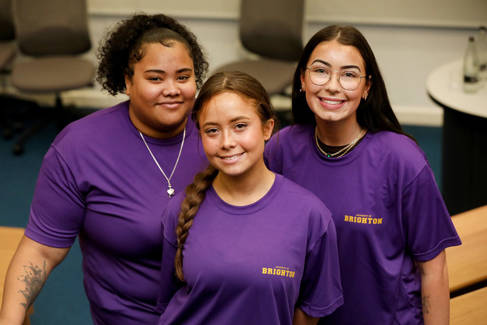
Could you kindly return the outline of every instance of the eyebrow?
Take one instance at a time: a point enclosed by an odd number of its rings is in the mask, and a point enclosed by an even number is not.
[[[331,68],[332,66],[331,64],[323,60],[319,59],[315,59],[311,64],[312,65],[316,63],[320,63],[325,65]],[[357,70],[361,71],[360,67],[359,67],[356,65],[346,65],[339,68],[344,69],[359,69]]]
[[[158,69],[147,69],[149,70],[145,70],[144,73],[156,73],[165,74],[166,72],[166,71]],[[194,70],[190,68],[183,68],[178,70],[177,69],[176,73],[180,73],[191,72]]]
[[[247,116],[238,116],[230,120],[230,124],[231,123],[241,120],[246,120],[251,119]],[[211,122],[207,122],[202,125],[203,127],[215,125],[219,125],[219,123],[209,121]]]

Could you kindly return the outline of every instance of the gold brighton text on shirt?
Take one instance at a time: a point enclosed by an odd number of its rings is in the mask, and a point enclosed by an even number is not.
[[[354,216],[346,215],[344,217],[344,221],[346,222],[355,223],[366,224],[381,225],[382,223],[382,218],[375,218],[370,215],[364,215],[358,214]]]
[[[262,274],[269,275],[275,275],[285,277],[294,278],[295,275],[295,271],[291,271],[290,269],[286,267],[277,266],[275,267],[263,267],[262,270]]]

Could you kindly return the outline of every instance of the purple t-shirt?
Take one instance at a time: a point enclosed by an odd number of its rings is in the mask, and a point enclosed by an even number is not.
[[[115,106],[96,112],[67,126],[56,138],[44,158],[36,186],[26,233],[28,237],[44,245],[55,247],[70,247],[78,235],[83,257],[84,284],[95,324],[155,324],[159,316],[155,309],[158,295],[161,253],[160,216],[170,200],[166,192],[167,183],[152,159],[128,115],[128,101]],[[195,125],[189,120],[184,146],[179,163],[171,180],[176,192],[183,191],[197,172],[205,167],[207,163]],[[166,174],[170,174],[178,153],[182,138],[182,133],[174,138],[163,140],[146,137],[147,142]]]
[[[160,310],[165,310],[158,324],[213,325],[246,325],[251,324],[282,325],[291,324],[296,305],[311,316],[320,317],[331,313],[343,303],[338,264],[335,228],[328,209],[313,194],[281,176],[277,174],[274,184],[265,196],[251,205],[235,207],[221,200],[212,187],[208,191],[195,218],[185,245],[183,265],[186,284],[180,287],[174,279],[174,259],[177,243],[175,232],[179,208],[183,195],[169,205],[163,219],[163,235],[164,239],[161,281]]]
[[[460,244],[460,240],[455,230],[438,189],[431,170],[423,153],[413,141],[405,136],[390,132],[369,133],[350,153],[340,158],[324,158],[314,144],[314,127],[295,125],[284,129],[274,136],[266,146],[265,156],[269,167],[274,171],[280,173],[315,193],[331,211],[336,225],[345,303],[334,313],[320,322],[324,324],[423,324],[421,302],[420,275],[413,261],[426,261],[433,258],[447,247]]]

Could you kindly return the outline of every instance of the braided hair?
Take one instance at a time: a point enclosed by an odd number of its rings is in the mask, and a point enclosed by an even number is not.
[[[232,92],[248,99],[253,103],[260,118],[263,123],[271,119],[276,120],[268,94],[260,83],[254,78],[247,74],[240,72],[234,71],[232,72],[220,72],[215,74],[208,79],[202,87],[195,102],[192,113],[192,118],[199,130],[198,119],[206,103],[215,96],[224,92]],[[180,281],[184,282],[183,266],[183,254],[184,246],[186,241],[195,216],[199,208],[205,197],[206,191],[212,184],[215,178],[218,174],[218,170],[214,167],[210,165],[207,169],[197,174],[192,184],[187,187],[185,192],[186,196],[181,206],[176,229],[177,241],[177,249],[175,259],[175,266],[176,276]]]

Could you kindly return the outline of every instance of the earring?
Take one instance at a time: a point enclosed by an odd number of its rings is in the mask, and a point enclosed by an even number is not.
[[[365,101],[366,100],[368,96],[368,93],[366,92],[365,91],[362,97]]]

